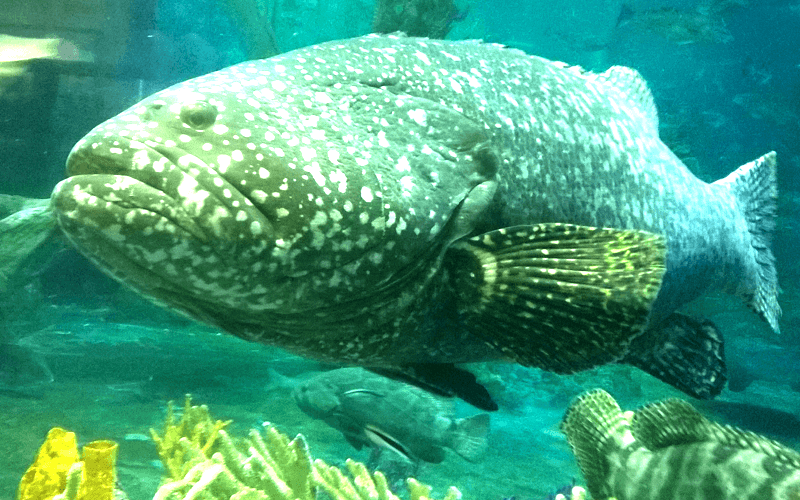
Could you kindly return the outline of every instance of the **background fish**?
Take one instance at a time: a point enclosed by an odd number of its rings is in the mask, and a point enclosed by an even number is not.
[[[388,448],[410,459],[438,463],[445,459],[445,448],[449,448],[466,460],[478,461],[487,449],[487,438],[490,422],[489,415],[485,413],[462,419],[455,418],[453,402],[433,395],[417,387],[380,376],[360,368],[343,368],[322,373],[296,387],[293,396],[299,407],[309,416],[322,420],[342,433],[349,443],[357,449],[367,446]]]
[[[775,154],[771,153],[711,185],[696,179],[659,139],[656,110],[648,88],[636,71],[618,66],[596,75],[495,45],[374,35],[310,47],[265,60],[248,62],[182,83],[156,94],[94,129],[74,147],[66,165],[71,176],[56,187],[51,200],[61,227],[75,245],[106,272],[152,299],[244,338],[267,343],[322,360],[363,365],[416,381],[441,393],[456,394],[481,407],[495,408],[485,391],[452,363],[498,359],[565,373],[613,362],[629,362],[698,397],[714,396],[725,382],[721,339],[712,324],[673,314],[678,307],[712,288],[736,292],[777,330],[779,313],[774,259],[769,248],[775,197]]]
[[[708,421],[683,400],[670,400],[650,405],[636,411],[623,413],[612,397],[604,391],[598,390],[579,397],[569,408],[561,425],[573,449],[593,499],[614,497],[619,500],[660,499],[771,500],[800,498],[800,453],[754,433]]]

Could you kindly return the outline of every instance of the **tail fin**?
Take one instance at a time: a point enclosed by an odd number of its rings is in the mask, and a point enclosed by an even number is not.
[[[777,188],[777,154],[773,151],[753,161],[741,166],[726,177],[713,183],[719,185],[727,185],[734,194],[742,208],[749,232],[757,266],[756,288],[747,294],[748,306],[757,313],[778,333],[781,310],[777,300],[779,289],[775,264],[775,258],[771,250],[771,239],[775,227]]]
[[[580,395],[569,407],[561,424],[561,429],[565,434],[582,471],[592,498],[606,498],[614,496],[606,481],[612,472],[612,462],[611,457],[634,442],[630,429],[630,422],[611,395],[599,389]]]
[[[457,420],[455,426],[456,426],[451,448],[459,455],[470,462],[476,462],[484,455],[488,448],[487,436],[489,432],[490,421],[490,417],[488,413],[483,413],[467,418]]]

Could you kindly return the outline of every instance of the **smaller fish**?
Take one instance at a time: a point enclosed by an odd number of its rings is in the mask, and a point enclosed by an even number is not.
[[[323,421],[341,432],[350,444],[359,450],[365,445],[378,449],[387,447],[412,461],[420,460],[431,463],[441,463],[445,457],[445,448],[449,448],[468,461],[477,462],[486,451],[490,417],[485,413],[462,419],[453,418],[453,401],[431,394],[423,389],[381,376],[361,368],[343,368],[322,373],[296,387],[293,396],[301,410],[310,416]]]
[[[646,406],[634,412],[622,412],[615,400],[605,391],[597,390],[585,394],[576,399],[566,412],[562,426],[586,480],[588,490],[592,498],[615,498],[619,500],[692,500],[696,499],[733,500],[787,500],[800,498],[800,453],[758,434],[708,420],[685,401],[672,399]]]

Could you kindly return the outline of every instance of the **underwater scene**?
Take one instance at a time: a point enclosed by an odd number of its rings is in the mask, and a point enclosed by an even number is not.
[[[800,13],[795,0],[8,0],[0,15],[0,500],[321,499],[343,500],[800,499]]]

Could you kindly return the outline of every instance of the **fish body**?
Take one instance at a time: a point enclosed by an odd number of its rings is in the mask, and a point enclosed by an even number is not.
[[[562,423],[562,427],[576,455],[592,498],[690,500],[695,499],[736,500],[784,500],[800,498],[800,454],[784,445],[751,432],[707,420],[685,401],[675,399],[649,405],[634,412],[623,412],[611,396],[603,390],[597,390],[581,396],[569,407]]]
[[[683,390],[707,396],[720,390],[724,375],[714,328],[672,318],[676,308],[714,287],[738,293],[776,329],[779,312],[774,262],[769,246],[775,195],[775,155],[771,152],[712,185],[698,180],[658,138],[656,110],[647,86],[635,71],[617,66],[599,75],[491,44],[372,35],[305,48],[265,60],[244,63],[164,89],[94,129],[73,148],[66,165],[71,176],[56,187],[51,200],[61,227],[74,244],[105,271],[149,298],[247,339],[268,343],[323,360],[415,373],[408,378],[433,377],[432,386],[454,379],[442,366],[471,361],[505,360],[567,373],[611,362],[630,362],[670,381],[683,380]],[[678,334],[667,339],[680,349],[660,350],[665,324]]]
[[[293,394],[298,406],[311,417],[321,420],[341,432],[357,450],[364,446],[389,448],[412,460],[421,460],[432,463],[439,463],[445,459],[445,448],[449,448],[467,460],[478,461],[487,450],[487,437],[489,430],[489,415],[485,413],[462,419],[455,418],[453,402],[431,394],[423,389],[378,375],[361,368],[351,367],[324,372],[296,387]]]

